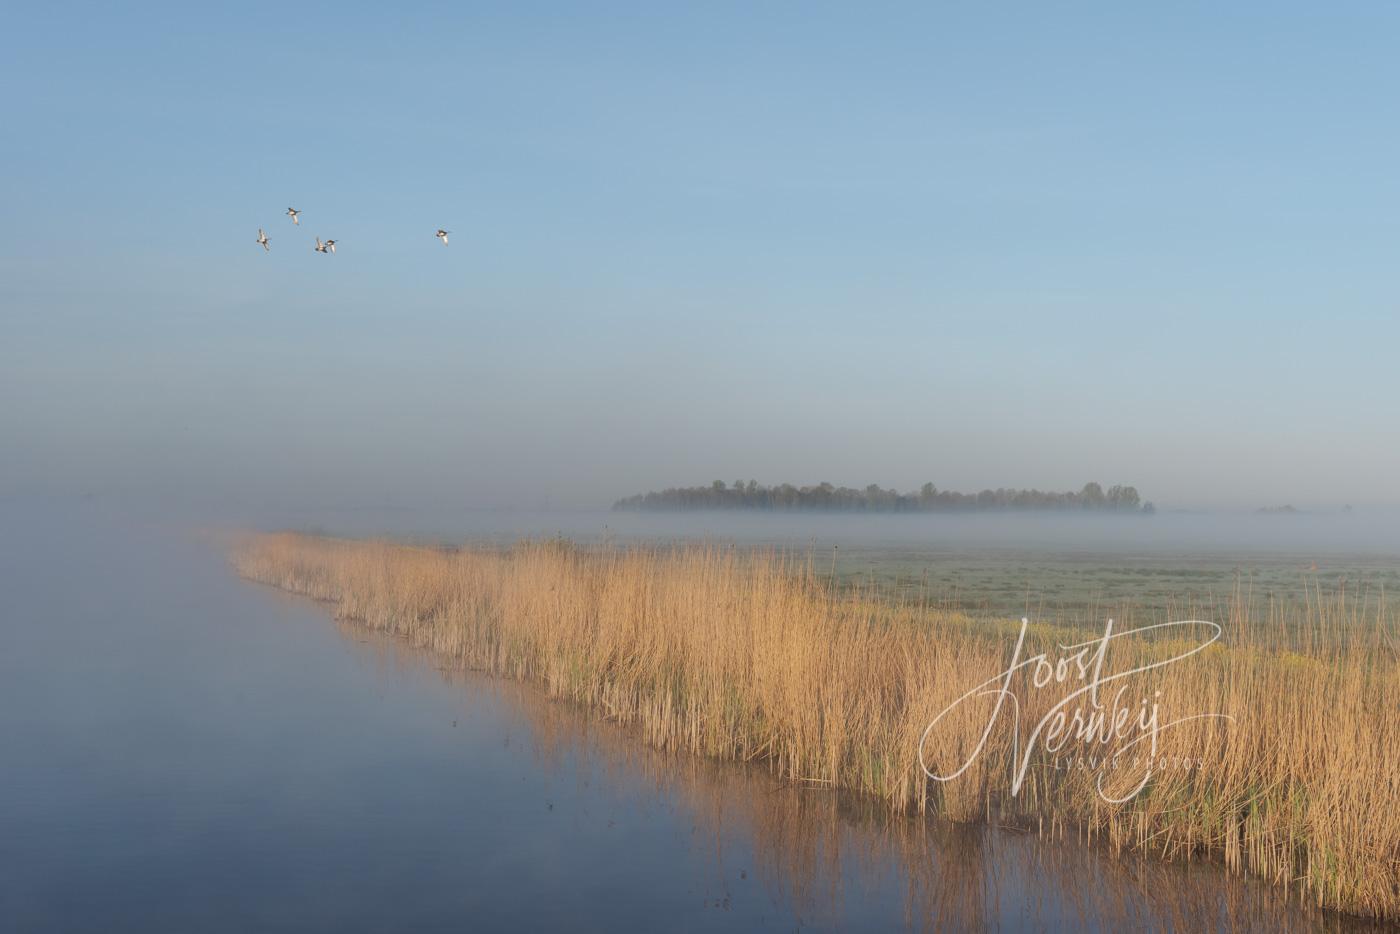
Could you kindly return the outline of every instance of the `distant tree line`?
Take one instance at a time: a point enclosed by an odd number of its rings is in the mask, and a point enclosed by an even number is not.
[[[1050,492],[998,488],[969,494],[939,489],[929,482],[916,492],[902,493],[872,484],[861,490],[824,483],[800,488],[787,483],[768,488],[752,480],[727,485],[718,479],[708,486],[675,488],[635,495],[616,501],[614,510],[686,510],[731,509],[893,512],[1050,511],[1083,511],[1133,513],[1155,513],[1153,503],[1143,503],[1137,490],[1133,486],[1115,485],[1105,491],[1097,482],[1089,482],[1079,492]]]

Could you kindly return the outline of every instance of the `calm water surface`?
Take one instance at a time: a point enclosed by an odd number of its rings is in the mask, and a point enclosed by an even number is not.
[[[609,931],[976,929],[1023,930],[1300,930],[1353,928],[1339,919],[1305,914],[1266,889],[1228,878],[1212,868],[1110,860],[1092,848],[1001,830],[889,820],[863,802],[777,785],[763,771],[656,754],[613,726],[593,723],[521,686],[435,667],[435,660],[331,619],[323,607],[235,579],[211,542],[175,525],[120,518],[97,507],[0,506],[0,586],[4,609],[0,648],[0,931],[586,930]]]

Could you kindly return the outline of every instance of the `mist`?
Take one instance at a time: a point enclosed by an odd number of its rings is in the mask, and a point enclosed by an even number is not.
[[[74,15],[34,7],[6,35],[0,71],[16,87],[45,76],[44,93],[0,102],[11,139],[2,182],[10,223],[0,233],[0,493],[113,496],[286,507],[599,508],[637,492],[716,479],[893,487],[1077,489],[1088,480],[1132,484],[1162,509],[1400,505],[1396,346],[1394,126],[1339,102],[1393,82],[1394,58],[1366,40],[1393,31],[1393,13],[1373,9],[1349,22],[1281,12],[1278,44],[1260,47],[1250,20],[1189,24],[1157,11],[1145,23],[1105,22],[1110,42],[1031,9],[1010,22],[973,11],[904,11],[902,22],[847,13],[757,17],[736,34],[720,10],[670,11],[626,30],[590,16],[544,31],[528,18],[337,10],[345,46],[308,47],[299,37],[323,34],[326,18],[311,7],[261,16],[174,10],[138,27],[110,9]],[[338,256],[313,254],[311,235],[340,237]],[[1172,35],[1189,35],[1196,58],[1183,70]],[[308,74],[336,74],[334,97]],[[305,212],[301,226],[281,214],[291,202]],[[725,47],[720,69],[706,41]]]

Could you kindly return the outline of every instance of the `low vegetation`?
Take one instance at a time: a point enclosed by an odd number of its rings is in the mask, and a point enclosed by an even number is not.
[[[1230,716],[1193,718],[1159,734],[1159,769],[1143,792],[1119,804],[1104,799],[1142,774],[1065,767],[1065,756],[1105,756],[1105,748],[1035,749],[1019,792],[1011,794],[1017,741],[1082,683],[1071,680],[1035,688],[1029,672],[1013,676],[1022,730],[1012,733],[1010,704],[974,759],[992,709],[985,697],[955,705],[923,747],[926,762],[939,774],[973,763],[953,781],[932,781],[919,763],[920,744],[931,721],[971,689],[1007,668],[1020,626],[976,620],[914,600],[833,587],[811,557],[710,546],[584,549],[561,541],[524,543],[509,549],[441,549],[279,534],[250,537],[235,550],[234,563],[246,577],[333,603],[338,615],[399,636],[458,665],[538,683],[550,693],[629,726],[656,747],[727,759],[761,761],[789,781],[869,793],[895,811],[937,814],[961,821],[993,816],[1052,833],[1078,833],[1114,848],[1177,858],[1215,856],[1233,869],[1286,887],[1314,903],[1376,917],[1400,917],[1400,680],[1395,621],[1381,606],[1317,593],[1295,606],[1233,600],[1221,642],[1175,663],[1118,682],[1135,714],[1141,699],[1159,704],[1161,723],[1212,711]],[[1121,671],[1179,654],[1192,643],[1169,629],[1113,643],[1110,666]],[[1022,658],[1044,651],[1053,663],[1066,645],[1103,635],[1102,631],[1030,626]]]

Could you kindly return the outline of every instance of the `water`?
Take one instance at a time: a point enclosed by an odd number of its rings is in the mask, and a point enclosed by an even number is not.
[[[1208,929],[1305,930],[1353,926],[1291,907],[1272,890],[1227,877],[1214,868],[1112,860],[1096,848],[1008,831],[890,819],[864,801],[776,784],[764,771],[647,751],[627,732],[587,719],[523,686],[436,668],[434,659],[331,619],[322,606],[235,579],[212,544],[182,527],[123,518],[96,507],[29,507],[0,505],[0,589],[6,606],[0,641],[0,930],[336,930],[799,930],[921,928],[1028,930]]]

